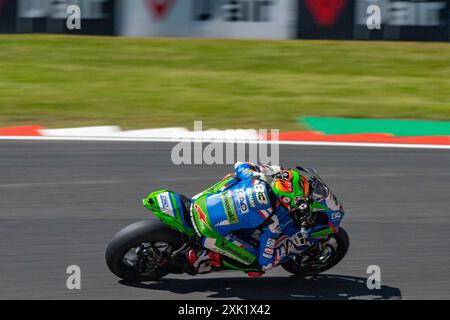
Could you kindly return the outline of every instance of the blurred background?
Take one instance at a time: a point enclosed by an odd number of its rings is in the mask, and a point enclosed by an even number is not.
[[[119,125],[125,128],[141,128],[171,126],[193,127],[193,120],[204,120],[204,128],[280,128],[284,130],[303,130],[304,124],[299,120],[304,116],[450,120],[450,44],[450,3],[446,0],[420,1],[400,0],[91,0],[0,0],[0,44],[0,127],[37,124],[49,127],[104,125]],[[81,29],[69,30],[67,26],[67,7],[74,4],[81,8]],[[380,29],[369,30],[366,23],[373,13],[373,4],[380,9]]]

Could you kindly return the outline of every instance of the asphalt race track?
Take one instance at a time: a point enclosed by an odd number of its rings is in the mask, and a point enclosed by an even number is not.
[[[240,273],[228,272],[196,277],[186,276],[169,276],[160,283],[149,283],[137,286],[121,283],[107,268],[104,262],[104,248],[116,231],[132,222],[150,218],[149,212],[141,206],[141,198],[154,189],[167,188],[189,195],[202,190],[231,170],[232,166],[173,165],[170,158],[171,143],[128,142],[4,141],[0,141],[0,299],[202,299],[206,298],[271,299],[432,299],[450,299],[450,169],[450,150],[281,146],[280,161],[288,167],[300,163],[317,169],[342,201],[347,212],[343,225],[350,235],[351,247],[347,257],[336,267],[320,277],[302,280],[291,277],[280,268],[261,278],[254,279]],[[77,264],[82,270],[82,289],[69,291],[66,287],[66,267]],[[382,273],[382,289],[369,291],[366,286],[368,265],[379,265]]]

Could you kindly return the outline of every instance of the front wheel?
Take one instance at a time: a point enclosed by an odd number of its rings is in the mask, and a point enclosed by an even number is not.
[[[297,256],[293,259],[282,264],[282,267],[287,271],[298,276],[302,277],[316,275],[330,269],[339,263],[345,256],[349,248],[350,243],[348,233],[341,227],[337,233],[330,235],[329,239],[323,244],[323,248],[320,252],[310,253],[306,252],[304,254]]]
[[[131,282],[156,281],[165,276],[170,272],[170,253],[182,246],[183,240],[182,234],[171,229],[162,223],[153,221],[142,221],[130,225],[119,231],[108,244],[105,255],[106,263],[111,272],[120,278]]]

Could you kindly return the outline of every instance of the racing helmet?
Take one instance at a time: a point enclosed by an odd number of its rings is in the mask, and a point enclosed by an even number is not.
[[[309,190],[309,184],[305,176],[301,175],[298,171],[289,169],[290,170],[284,170],[277,174],[272,181],[271,188],[273,192],[280,204],[289,210],[296,224],[300,224],[303,217],[309,213],[310,209],[308,200]]]

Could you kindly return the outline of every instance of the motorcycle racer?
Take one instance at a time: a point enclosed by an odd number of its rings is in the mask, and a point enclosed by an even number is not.
[[[211,271],[213,267],[220,267],[223,262],[222,255],[245,265],[259,265],[260,273],[251,272],[249,276],[259,276],[279,264],[285,256],[296,250],[300,252],[308,236],[308,232],[302,224],[303,217],[309,213],[309,185],[307,179],[297,170],[285,169],[278,166],[259,165],[251,163],[235,163],[235,173],[225,177],[221,182],[192,198],[191,218],[198,235],[201,236],[201,245],[207,250],[188,250],[187,257],[193,269],[198,273],[205,273]],[[249,230],[260,229],[259,243],[250,243],[234,235],[237,231]]]
[[[169,274],[187,274],[194,275],[212,271],[234,270],[246,273],[250,276],[259,276],[274,267],[280,266],[289,273],[303,277],[317,275],[334,267],[345,257],[350,245],[349,235],[340,225],[346,213],[340,201],[315,169],[298,166],[293,169],[247,163],[237,163],[233,172],[211,187],[191,198],[167,189],[153,191],[142,199],[143,204],[159,221],[152,219],[136,222],[125,227],[115,234],[105,250],[105,260],[109,269],[120,278],[131,282],[157,281]]]

